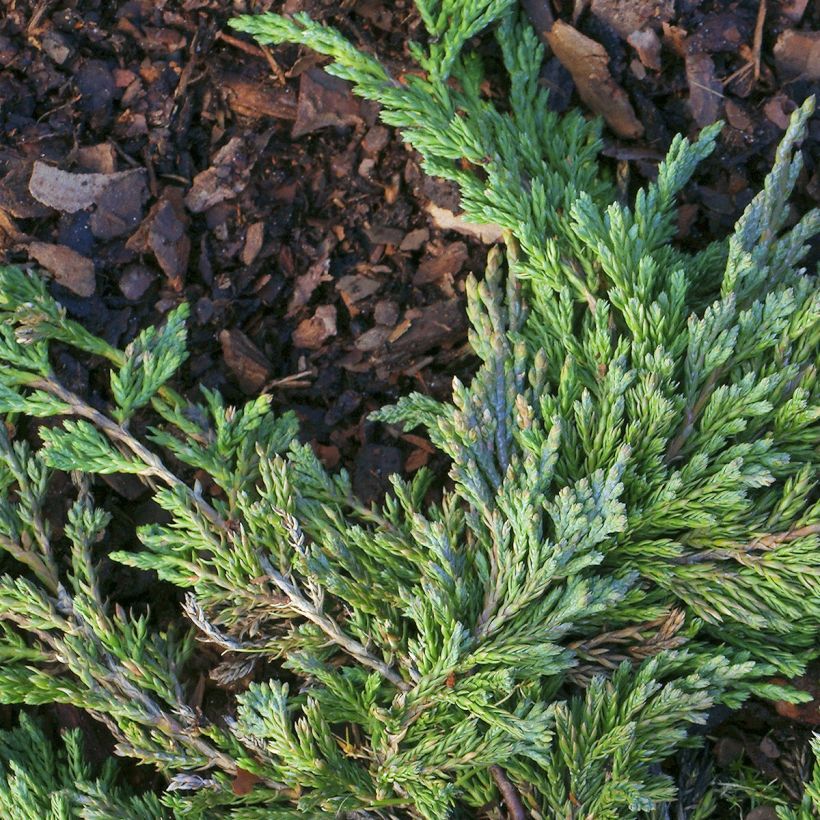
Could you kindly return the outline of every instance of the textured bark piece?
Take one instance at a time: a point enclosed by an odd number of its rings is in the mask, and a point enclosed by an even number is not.
[[[468,257],[468,250],[466,244],[462,242],[455,242],[448,245],[436,255],[429,254],[421,261],[412,282],[417,286],[436,282],[447,276],[454,277],[462,268]]]
[[[57,282],[79,296],[86,298],[92,296],[95,292],[96,287],[93,261],[66,246],[39,242],[31,242],[27,248],[29,255],[51,274]]]
[[[627,41],[637,52],[640,62],[646,67],[656,71],[660,71],[662,66],[661,61],[661,42],[656,32],[652,29],[646,29],[638,31],[634,31],[628,36]]]
[[[336,335],[337,331],[336,321],[337,315],[335,306],[329,305],[320,305],[316,310],[313,316],[302,321],[293,332],[293,342],[295,346],[312,350],[318,350],[330,338]]]
[[[616,134],[625,138],[634,139],[643,135],[644,131],[625,92],[614,80],[609,70],[609,57],[603,46],[562,21],[556,20],[551,30],[544,34],[556,56],[569,72],[583,101],[596,113],[601,115]]]
[[[264,241],[265,224],[262,220],[249,225],[246,233],[245,242],[241,254],[241,260],[244,265],[250,265],[254,262],[262,248]]]
[[[269,118],[295,121],[297,109],[297,95],[287,87],[276,88],[266,79],[257,82],[232,73],[220,73],[219,78],[220,88],[231,111],[239,116],[254,120]]]
[[[73,213],[95,206],[104,192],[111,186],[125,181],[136,190],[145,188],[147,174],[144,168],[111,174],[80,174],[64,171],[43,162],[36,161],[29,182],[29,191],[36,200],[49,207],[65,213]]]
[[[181,188],[166,188],[159,201],[154,204],[139,229],[127,242],[127,248],[143,253],[152,253],[174,289],[180,291],[185,280],[191,248],[188,232],[189,220],[184,208]]]
[[[706,54],[699,53],[686,55],[686,75],[689,88],[689,103],[692,115],[696,122],[703,127],[715,122],[720,117],[723,105],[722,85],[716,76],[714,61]]]
[[[359,99],[353,96],[351,85],[347,82],[327,74],[319,68],[313,68],[300,75],[300,84],[297,114],[292,133],[294,139],[327,127],[338,127],[363,124],[364,120]]]
[[[228,330],[223,330],[219,335],[225,362],[236,377],[240,387],[245,394],[251,395],[259,392],[271,377],[271,364],[261,351],[241,330],[235,328]]]
[[[464,217],[455,213],[451,210],[430,201],[425,207],[425,211],[432,219],[435,226],[442,230],[451,230],[461,234],[481,241],[486,244],[493,244],[500,241],[502,237],[502,229],[497,225],[489,223],[478,224],[467,221]]]
[[[675,5],[673,0],[592,0],[590,11],[595,16],[604,21],[624,39],[628,38],[630,34],[642,28],[652,21],[667,22],[673,19],[675,12]]]
[[[779,75],[784,78],[800,78],[814,81],[820,79],[820,31],[801,31],[787,30],[780,35],[774,47],[775,62]]]
[[[421,309],[420,315],[399,324],[389,337],[386,351],[382,358],[385,363],[397,368],[405,367],[437,347],[455,343],[464,338],[467,326],[463,302],[455,298],[433,303]]]

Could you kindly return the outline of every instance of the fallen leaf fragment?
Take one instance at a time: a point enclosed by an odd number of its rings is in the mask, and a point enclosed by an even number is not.
[[[561,20],[556,20],[552,28],[544,34],[555,55],[571,75],[581,98],[594,112],[601,115],[616,134],[625,138],[635,139],[643,135],[644,129],[637,117],[625,92],[614,80],[609,70],[609,56],[603,46]]]
[[[317,308],[313,316],[302,321],[293,332],[293,342],[295,346],[312,350],[318,350],[326,340],[336,335],[337,331],[336,321],[337,317],[336,308],[331,305],[322,305]]]
[[[783,701],[775,701],[774,706],[778,714],[791,720],[810,726],[820,726],[820,662],[814,661],[809,667],[805,675],[795,679],[788,681],[790,685],[810,695],[813,699],[807,702],[796,704]],[[777,678],[771,682],[781,685],[786,684],[785,680]]]
[[[94,294],[96,287],[93,261],[66,246],[35,241],[28,244],[27,249],[29,255],[51,274],[59,284],[81,297],[87,298]]]
[[[418,250],[430,239],[430,233],[427,228],[419,228],[406,233],[399,246],[400,251],[410,252]]]
[[[412,451],[405,460],[404,469],[406,473],[412,473],[416,471],[427,464],[430,456],[429,452],[419,448]]]
[[[234,794],[238,796],[244,796],[251,792],[255,784],[261,781],[260,777],[237,766],[236,774],[231,783],[231,787]]]
[[[341,455],[338,447],[334,445],[324,445],[313,440],[311,445],[316,455],[320,460],[325,468],[329,470],[334,470],[338,465],[341,459]]]
[[[249,181],[252,169],[269,139],[272,132],[268,131],[258,136],[247,140],[238,136],[231,139],[215,153],[209,167],[196,175],[193,180],[191,188],[184,199],[187,207],[192,213],[201,213],[226,200],[234,198],[246,188]]]

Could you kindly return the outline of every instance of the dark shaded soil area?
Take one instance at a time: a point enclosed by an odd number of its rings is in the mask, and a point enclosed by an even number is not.
[[[379,497],[391,472],[442,466],[427,441],[367,422],[368,413],[414,388],[444,398],[453,375],[466,375],[474,364],[467,349],[463,297],[465,276],[481,272],[489,236],[458,220],[458,199],[446,185],[424,178],[416,155],[378,121],[376,108],[353,97],[345,83],[324,75],[318,57],[293,47],[261,49],[227,29],[228,17],[243,11],[306,11],[341,28],[353,41],[400,68],[410,64],[405,42],[423,34],[411,0],[296,0],[228,3],[224,0],[0,0],[0,252],[7,261],[38,264],[52,273],[54,293],[83,324],[120,347],[184,299],[192,305],[191,357],[177,386],[184,392],[202,384],[221,390],[232,403],[268,390],[277,408],[296,410],[306,438],[329,467],[347,466],[363,498]],[[820,9],[804,0],[677,0],[557,0],[548,8],[559,29],[541,76],[558,111],[580,104],[606,117],[606,156],[627,190],[652,177],[675,132],[692,135],[712,121],[726,119],[719,147],[686,191],[679,209],[679,241],[699,246],[729,230],[762,182],[791,111],[816,89],[820,71]],[[766,777],[790,782],[777,743],[760,750],[773,731],[803,740],[806,715],[789,724],[762,704],[730,725],[720,753],[748,760]],[[794,218],[820,201],[820,119],[814,118],[793,206]],[[63,352],[57,364],[68,386],[85,395],[101,397],[105,382],[94,364]],[[112,478],[108,506],[128,510],[131,524],[146,515],[139,486]],[[580,67],[601,58],[604,96],[585,88]],[[153,597],[148,582],[130,589],[131,596]],[[70,710],[60,710],[59,723],[81,719]]]

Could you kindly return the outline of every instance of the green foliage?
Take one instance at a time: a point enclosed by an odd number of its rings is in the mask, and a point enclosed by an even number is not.
[[[110,759],[96,777],[85,759],[80,729],[65,732],[60,746],[53,745],[38,724],[23,713],[18,728],[0,732],[0,815],[7,820],[110,820],[116,816],[130,820],[158,820],[170,816],[153,794],[135,796],[117,784],[117,770]]]
[[[12,703],[68,702],[87,710],[113,731],[119,753],[153,765],[170,780],[161,804],[176,816],[249,818],[359,814],[442,818],[504,799],[542,817],[651,818],[669,809],[677,791],[659,764],[696,741],[691,732],[717,703],[737,707],[748,695],[799,700],[805,695],[771,680],[800,674],[816,653],[820,615],[820,514],[816,493],[820,296],[815,279],[798,267],[819,220],[814,211],[789,228],[785,204],[800,168],[799,145],[812,105],[795,112],[771,174],[730,238],[694,255],[673,246],[675,197],[717,138],[713,127],[693,143],[676,138],[656,180],[629,207],[617,201],[599,162],[599,126],[576,113],[558,119],[537,82],[542,49],[509,0],[427,0],[419,3],[431,44],[410,46],[423,74],[396,78],[333,31],[303,16],[240,18],[235,24],[265,42],[300,42],[333,58],[327,70],[352,81],[421,154],[429,172],[457,182],[469,218],[503,226],[508,253],[492,250],[483,281],[467,283],[470,342],[481,364],[469,385],[455,381],[451,403],[413,393],[376,417],[407,429],[420,426],[452,463],[445,490],[423,469],[409,482],[396,477],[383,505],[363,506],[344,471],[331,476],[297,435],[293,416],[275,417],[265,395],[234,409],[209,390],[189,399],[169,386],[186,355],[183,307],[119,352],[68,319],[37,277],[13,267],[0,268],[0,411],[56,421],[38,427],[39,449],[26,421],[16,436],[0,435],[0,545],[10,560],[0,583],[0,701]],[[157,575],[186,592],[182,609],[194,628],[188,636],[161,630],[149,613],[125,613],[99,587],[101,556]],[[138,529],[139,550],[107,541],[108,514],[94,505],[94,476],[126,472],[143,479],[166,518]],[[108,407],[93,406],[58,383],[48,357],[53,342],[103,357],[112,365]],[[186,665],[197,638],[224,654],[210,676],[221,685],[241,689],[228,715],[213,724],[189,704],[193,682]],[[482,93],[482,63],[465,45],[491,25],[510,78],[509,108],[501,112]],[[78,489],[62,532],[44,512],[55,470],[70,472]]]

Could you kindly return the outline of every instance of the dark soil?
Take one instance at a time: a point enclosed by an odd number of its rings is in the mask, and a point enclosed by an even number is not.
[[[227,29],[227,18],[240,11],[304,10],[341,28],[353,41],[398,66],[410,65],[405,42],[422,34],[411,0],[293,0],[249,3],[242,0],[0,0],[0,251],[7,261],[39,263],[54,274],[53,290],[72,316],[120,347],[184,299],[192,306],[190,358],[176,387],[193,392],[200,383],[221,390],[232,403],[267,390],[278,410],[296,410],[305,436],[328,466],[347,466],[361,495],[371,500],[384,492],[388,473],[441,465],[427,441],[367,422],[368,413],[414,388],[445,398],[453,375],[468,374],[473,365],[466,343],[463,292],[467,273],[480,275],[487,246],[461,223],[456,230],[442,228],[459,210],[452,189],[422,176],[417,156],[379,122],[377,109],[354,98],[345,84],[322,73],[320,58],[294,47],[261,49]],[[679,241],[697,246],[728,232],[763,180],[791,111],[816,89],[820,70],[820,9],[804,1],[594,0],[584,3],[555,0],[551,12],[606,49],[612,83],[641,126],[638,134],[607,110],[606,157],[630,189],[651,178],[675,132],[693,135],[718,117],[727,120],[718,148],[686,191],[679,209]],[[762,704],[726,729],[760,773],[777,777],[754,751],[775,727],[803,738],[805,718],[789,723]],[[813,118],[793,206],[794,218],[820,200],[820,118]],[[547,59],[542,76],[556,110],[582,105],[564,55]],[[101,369],[65,351],[57,363],[70,387],[93,398],[104,388]],[[121,529],[152,513],[133,483],[112,478],[105,493],[108,507],[129,510]],[[82,174],[99,174],[101,192],[88,207],[79,207],[71,187]],[[151,584],[132,586],[130,593],[164,609]],[[59,710],[61,725],[83,719],[71,710]]]

